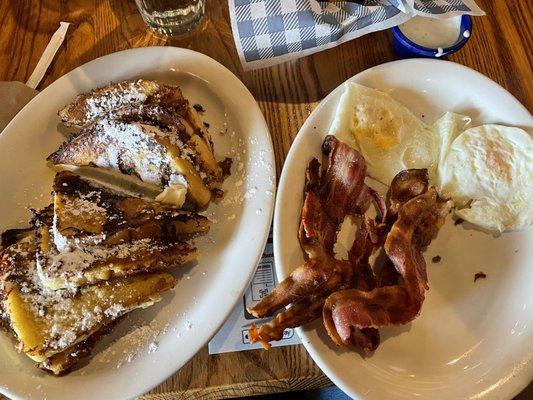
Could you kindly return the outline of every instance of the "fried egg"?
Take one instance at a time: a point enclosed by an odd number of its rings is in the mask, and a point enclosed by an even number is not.
[[[330,133],[335,135],[341,140],[353,146],[364,156],[367,164],[367,172],[369,176],[389,186],[396,174],[404,169],[413,168],[427,168],[431,178],[436,172],[439,155],[440,139],[439,134],[434,129],[423,122],[404,106],[395,100],[387,93],[354,83],[346,83],[344,92],[341,97],[334,120],[330,129]]]
[[[490,124],[469,128],[470,118],[456,114],[448,113],[435,124],[441,136],[441,151],[438,169],[438,182],[441,196],[452,198],[455,202],[457,216],[463,219],[488,230],[505,231],[526,228],[533,223],[533,140],[527,132],[519,128]]]

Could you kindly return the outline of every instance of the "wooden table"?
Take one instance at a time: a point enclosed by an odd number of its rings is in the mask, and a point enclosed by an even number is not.
[[[238,59],[232,35],[226,2],[221,0],[208,0],[207,16],[200,27],[189,34],[170,40],[158,37],[148,31],[136,9],[133,1],[127,0],[61,0],[14,0],[0,2],[0,80],[27,80],[52,34],[57,28],[60,20],[72,23],[65,41],[39,88],[42,89],[77,66],[101,56],[124,49],[155,45],[169,45],[193,49],[206,54],[221,62],[241,79],[256,98],[266,118],[274,143],[278,175],[291,144],[300,127],[319,101],[343,81],[365,69],[394,59],[389,31],[374,33],[332,49],[305,58],[266,69],[244,73]],[[214,399],[329,386],[331,382],[322,373],[307,354],[303,346],[292,346],[266,351],[252,351],[209,356],[205,347],[179,372],[143,397],[143,399]],[[531,60],[533,53],[532,2],[528,0],[476,0],[487,13],[486,17],[474,19],[474,35],[464,49],[449,59],[475,69],[493,79],[512,93],[529,109],[533,109],[533,86]]]

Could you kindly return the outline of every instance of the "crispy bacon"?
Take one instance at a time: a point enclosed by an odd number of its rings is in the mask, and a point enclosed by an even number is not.
[[[319,260],[309,260],[292,272],[290,276],[277,285],[272,292],[254,307],[248,309],[249,313],[253,315],[257,318],[264,318],[273,315],[275,311],[280,309],[288,305],[293,302],[312,296],[316,293],[325,291],[327,285],[330,281],[339,282],[345,280],[340,278],[350,274],[347,280],[351,279],[351,269],[347,264],[329,257]]]
[[[396,176],[391,185],[389,210],[382,198],[364,183],[366,168],[363,157],[356,151],[332,137],[327,137],[323,146],[323,152],[328,158],[327,170],[321,171],[319,160],[313,159],[309,164],[306,172],[305,195],[299,230],[299,239],[306,261],[249,312],[260,318],[272,315],[278,310],[290,305],[288,309],[281,312],[270,322],[258,328],[252,325],[249,331],[250,342],[260,342],[268,349],[272,340],[281,340],[285,329],[301,326],[319,317],[322,313],[327,332],[337,345],[358,345],[366,354],[376,349],[380,340],[378,328],[388,324],[403,324],[413,319],[419,312],[428,286],[425,264],[422,253],[442,224],[450,207],[449,203],[439,199],[434,188],[428,188],[427,170],[404,170]],[[346,261],[334,258],[333,250],[340,225],[347,215],[362,216],[361,224]],[[370,255],[380,246],[384,247],[383,262],[377,278],[369,262]],[[375,205],[378,215],[374,220],[364,216],[372,201]]]
[[[426,267],[421,251],[427,246],[442,224],[451,207],[450,202],[439,199],[434,188],[429,188],[425,193],[419,194],[404,203],[398,202],[397,217],[386,239],[384,247],[386,253],[401,278],[401,283],[391,286],[378,287],[368,292],[355,289],[351,289],[338,291],[329,296],[324,305],[323,314],[324,323],[329,335],[336,343],[346,345],[352,343],[354,329],[377,328],[392,324],[405,324],[417,316],[424,300],[425,292],[428,288],[427,283]]]
[[[317,159],[312,159],[309,164],[306,173],[305,197],[300,219],[300,225],[298,235],[301,247],[304,251],[305,258],[316,259],[325,255],[324,252],[329,254],[333,253],[333,249],[336,239],[338,224],[324,211],[325,207],[320,197],[320,183],[321,179],[320,172],[320,164]]]
[[[397,217],[398,211],[401,205],[417,196],[427,192],[429,185],[429,179],[427,169],[410,169],[401,171],[394,177],[389,191],[390,197],[390,205],[388,215],[388,223],[392,226]]]
[[[380,267],[378,272],[376,273],[377,277],[377,287],[392,286],[397,285],[399,280],[400,276],[394,265],[385,253],[384,259],[383,257],[383,262]]]
[[[365,161],[361,154],[349,146],[339,141],[333,136],[327,136],[323,145],[323,154],[328,156],[328,167],[321,180],[321,190],[320,197],[326,213],[337,224],[341,224],[347,214],[351,214],[360,215],[364,214],[369,207],[372,196],[372,190],[365,185],[364,181],[366,174],[366,166]]]
[[[374,221],[364,216],[362,222],[356,237],[348,254],[349,260],[355,270],[356,275],[355,286],[362,290],[372,290],[376,285],[376,278],[369,263],[369,258],[379,243],[377,227]]]
[[[385,216],[384,201],[371,189],[365,185],[366,166],[363,158],[358,152],[329,135],[324,142],[323,152],[328,158],[328,168],[321,173],[320,164],[316,159],[311,160],[306,171],[305,198],[300,221],[299,239],[307,260],[282,282],[261,302],[247,311],[259,318],[270,316],[276,311],[292,303],[291,307],[277,315],[273,321],[258,328],[252,326],[249,331],[250,342],[260,341],[266,349],[270,341],[282,339],[284,329],[299,326],[318,318],[321,314],[325,298],[336,290],[355,287],[365,290],[375,286],[375,278],[367,260],[377,243],[374,224],[368,220],[364,220],[357,239],[350,252],[350,261],[335,260],[333,249],[339,228],[346,215],[363,215],[374,200],[382,220]],[[368,351],[373,350],[379,342],[379,333],[373,329],[357,333],[356,343]]]
[[[394,177],[389,190],[389,198],[390,206],[385,219],[385,224],[379,228],[380,239],[384,244],[386,237],[397,218],[399,208],[402,204],[427,191],[429,186],[429,178],[427,169],[409,169],[401,171]],[[377,274],[377,286],[392,286],[397,284],[400,276],[391,260],[385,255],[383,262],[379,267]]]
[[[293,297],[293,299],[291,307],[277,315],[275,319],[265,324],[258,328],[253,324],[249,330],[249,338],[251,342],[260,342],[265,349],[271,348],[269,342],[282,339],[284,330],[288,328],[292,328],[301,326],[318,318],[322,315],[322,310],[327,296],[336,290],[352,287],[352,283],[354,280],[354,272],[358,270],[351,263],[344,261],[334,260],[336,264],[330,277],[321,288],[314,291],[316,294],[298,297]],[[366,353],[373,351],[379,344],[379,332],[374,329],[366,329],[362,332],[355,332],[354,343]],[[360,278],[358,288],[365,291],[369,284],[364,278]],[[277,291],[281,284],[276,287]],[[290,304],[292,302],[288,302],[284,305]],[[279,288],[279,293],[283,293]],[[273,298],[278,297],[273,294]],[[266,304],[265,307],[271,306]]]
[[[271,321],[258,328],[253,324],[249,330],[249,338],[251,342],[260,342],[266,350],[271,347],[270,342],[283,339],[283,333],[285,329],[299,327],[320,317],[322,313],[322,309],[325,301],[325,296],[312,297],[308,298],[293,303],[289,309],[280,313]]]

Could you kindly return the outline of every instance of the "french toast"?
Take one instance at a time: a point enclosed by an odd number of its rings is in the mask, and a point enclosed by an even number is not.
[[[62,252],[57,249],[52,238],[52,218],[51,207],[34,213],[32,223],[35,230],[36,249],[35,253],[37,273],[42,285],[52,290],[74,288],[108,280],[114,277],[123,277],[145,272],[152,272],[179,266],[196,259],[198,254],[196,247],[186,242],[169,242],[148,238],[126,242],[110,246],[102,245],[86,246]]]
[[[55,166],[94,166],[137,177],[148,185],[157,185],[163,190],[159,195],[158,200],[182,206],[185,192],[195,205],[203,208],[211,199],[211,191],[218,191],[224,177],[222,169],[215,159],[213,145],[208,132],[204,130],[196,111],[183,96],[179,87],[141,79],[112,84],[79,96],[59,113],[64,125],[82,128],[64,143],[61,148],[48,158]]]
[[[208,147],[202,139],[198,139],[199,146],[193,148],[183,143],[174,127],[170,126],[163,128],[138,122],[125,122],[105,119],[96,121],[81,130],[78,135],[73,135],[55,152],[47,158],[52,164],[59,167],[71,166],[80,167],[97,167],[128,175],[134,175],[143,182],[158,186],[161,190],[160,197],[156,199],[182,206],[186,196],[191,202],[201,208],[207,205],[211,198],[211,190],[216,188],[222,178],[222,171],[215,173],[204,167],[209,164],[216,165],[220,169]],[[199,163],[200,153],[205,162]],[[182,193],[171,197],[170,192]]]
[[[36,273],[35,256],[35,242],[31,235],[8,247],[2,252],[0,260],[0,290],[3,294],[2,305],[14,333],[18,341],[18,349],[32,359],[53,372],[61,372],[78,357],[69,358],[67,351],[77,352],[91,347],[90,343],[81,343],[98,334],[118,318],[135,309],[148,307],[161,299],[161,295],[175,285],[175,278],[166,273],[143,273],[132,276],[114,279],[104,283],[84,287],[74,291],[64,290],[52,291],[43,286]]]
[[[98,331],[90,336],[88,338],[65,350],[60,353],[55,354],[44,361],[37,364],[39,368],[55,375],[65,375],[71,371],[81,359],[90,355],[94,347],[103,336],[112,331],[113,327],[124,317],[120,317],[103,327]]]
[[[165,241],[172,241],[181,240],[191,235],[208,232],[211,222],[205,217],[195,213],[183,211],[175,207],[157,202],[148,201],[141,198],[129,196],[117,190],[105,187],[95,182],[67,171],[63,171],[56,174],[53,186],[54,201],[53,206],[53,239],[58,251],[67,251],[75,247],[99,244],[110,245],[150,238]]]
[[[137,107],[153,98],[159,90],[159,85],[155,82],[140,79],[136,81],[125,81],[120,83],[108,85],[104,87],[92,90],[91,92],[78,95],[73,102],[64,107],[58,114],[64,124],[68,126],[80,128],[87,125],[96,119],[104,117],[110,114],[116,109],[126,106],[131,107]],[[176,103],[183,103],[183,97],[180,90],[172,93]]]
[[[0,327],[9,331],[17,341],[17,348],[37,363],[38,367],[57,375],[68,373],[81,358],[89,354],[99,339],[130,311],[147,307],[160,300],[163,293],[173,288],[177,280],[164,270],[196,260],[198,249],[186,240],[209,230],[211,222],[205,217],[192,211],[206,207],[212,198],[221,194],[220,187],[231,166],[231,159],[216,162],[213,143],[198,114],[201,108],[191,105],[177,86],[140,79],[109,85],[81,95],[58,113],[65,126],[78,128],[47,160],[60,170],[55,177],[53,187],[53,204],[39,211],[34,212],[28,229],[12,229],[2,233],[0,245]]]
[[[130,108],[127,113],[120,109],[116,111],[120,117],[115,118],[125,122],[140,122],[168,130],[174,128],[186,148],[186,150],[207,176],[211,183],[220,181],[222,177],[222,171],[213,154],[213,145],[208,134],[203,131],[199,126],[199,119],[195,110],[191,108],[191,115],[186,118],[172,109],[163,107],[159,105],[145,105],[138,108]]]
[[[197,112],[184,97],[178,86],[165,84],[151,80],[140,79],[135,81],[129,80],[117,83],[112,83],[108,85],[77,96],[74,101],[58,112],[62,122],[67,126],[81,128],[98,119],[110,117],[114,118],[137,113],[141,113],[148,108],[164,110],[172,116],[174,120],[178,119],[186,126],[193,129],[196,134],[203,138],[212,149],[212,142],[208,133],[204,129]]]
[[[1,233],[0,238],[0,251],[9,246],[19,241],[30,234],[31,234],[31,228],[18,228],[14,229],[9,229]]]
[[[188,101],[183,96],[179,87],[164,84],[150,80],[140,79],[138,80],[128,80],[117,83],[112,83],[108,85],[77,96],[74,101],[63,108],[58,114],[65,125],[80,128],[89,124],[95,120],[108,116],[117,110],[125,107],[132,108],[136,108],[146,104],[160,105],[166,107],[174,109],[178,114],[186,115],[189,107]]]

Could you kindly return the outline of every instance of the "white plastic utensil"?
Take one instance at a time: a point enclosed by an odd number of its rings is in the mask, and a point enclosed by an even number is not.
[[[34,70],[29,78],[25,84],[34,90],[39,84],[52,61],[57,51],[63,42],[66,36],[67,31],[70,23],[66,22],[60,22],[60,26],[57,30],[53,35],[50,41],[44,51]]]
[[[3,93],[0,97],[0,134],[5,127],[13,118],[32,98],[36,96],[38,92],[35,88],[38,86],[51,63],[57,51],[63,42],[70,23],[66,22],[60,22],[60,26],[53,35],[30,77],[25,84],[21,82],[15,81],[0,82],[0,93]]]

